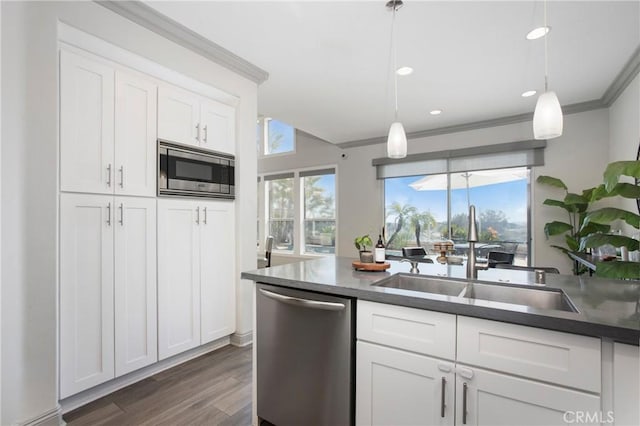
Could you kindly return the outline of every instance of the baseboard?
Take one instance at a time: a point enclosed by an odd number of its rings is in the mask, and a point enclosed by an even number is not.
[[[88,403],[103,397],[111,393],[158,373],[215,350],[221,348],[230,344],[230,337],[228,336],[158,362],[154,364],[97,386],[72,396],[60,401],[62,408],[61,412],[65,414]]]
[[[21,425],[26,426],[61,426],[66,424],[62,418],[62,411],[61,407],[58,403],[56,407],[36,417],[21,424]]]
[[[253,331],[249,331],[245,333],[235,333],[230,336],[230,340],[232,345],[239,347],[244,347],[250,345],[253,341]]]

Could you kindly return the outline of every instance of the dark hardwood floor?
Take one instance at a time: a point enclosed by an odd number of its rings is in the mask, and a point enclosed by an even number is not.
[[[243,426],[251,424],[251,374],[252,370],[251,355],[251,346],[241,348],[227,346],[155,375],[115,392],[66,414],[62,417],[70,426],[93,425],[226,425]]]

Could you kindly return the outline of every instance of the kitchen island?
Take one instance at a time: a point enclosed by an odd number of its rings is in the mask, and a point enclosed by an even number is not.
[[[571,309],[559,310],[454,295],[380,286],[397,274],[409,274],[410,264],[391,261],[391,268],[384,272],[354,271],[351,258],[328,257],[243,273],[241,277],[271,286],[353,299],[356,304],[354,320],[355,402],[353,421],[358,424],[543,424],[576,422],[575,413],[582,413],[584,423],[638,424],[638,391],[640,324],[640,282],[547,274],[545,286],[535,285],[535,273],[502,269],[479,270],[478,281],[465,281],[465,268],[459,265],[419,264],[420,275],[444,285],[463,286],[469,283],[494,283],[496,288],[526,287],[561,292],[570,299]],[[255,336],[258,343],[262,337],[258,322]],[[257,368],[261,368],[258,353]]]

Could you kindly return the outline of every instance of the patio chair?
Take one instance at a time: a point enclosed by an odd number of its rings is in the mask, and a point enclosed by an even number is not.
[[[515,255],[514,253],[510,253],[495,251],[489,251],[487,256],[490,268],[495,268],[499,264],[508,264],[512,266]]]

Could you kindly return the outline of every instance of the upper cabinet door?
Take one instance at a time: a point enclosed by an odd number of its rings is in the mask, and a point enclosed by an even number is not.
[[[63,50],[60,54],[61,67],[60,74],[61,123],[60,132],[61,157],[60,161],[61,179],[61,191],[68,191],[103,193],[113,193],[114,177],[114,70],[108,66]]]
[[[60,201],[60,383],[60,397],[64,398],[114,378],[113,246],[114,207],[113,196],[76,194],[62,194]]]
[[[114,179],[115,193],[142,196],[156,196],[156,152],[157,86],[153,82],[118,71],[115,78],[116,89],[115,108],[115,160]]]
[[[199,141],[201,130],[199,122],[199,114],[200,102],[198,96],[189,92],[175,88],[164,86],[160,86],[158,92],[158,138],[174,142],[195,146],[199,146]]]
[[[227,105],[217,102],[209,100],[203,100],[201,104],[201,147],[207,149],[231,154],[235,155],[235,109]]]
[[[115,197],[115,283],[114,287],[115,309],[115,373],[117,377],[151,364],[157,361],[157,292],[156,269],[156,200],[151,198]]]
[[[235,330],[235,274],[234,203],[226,201],[201,203],[200,245],[201,297],[201,345],[219,338],[232,334]]]

